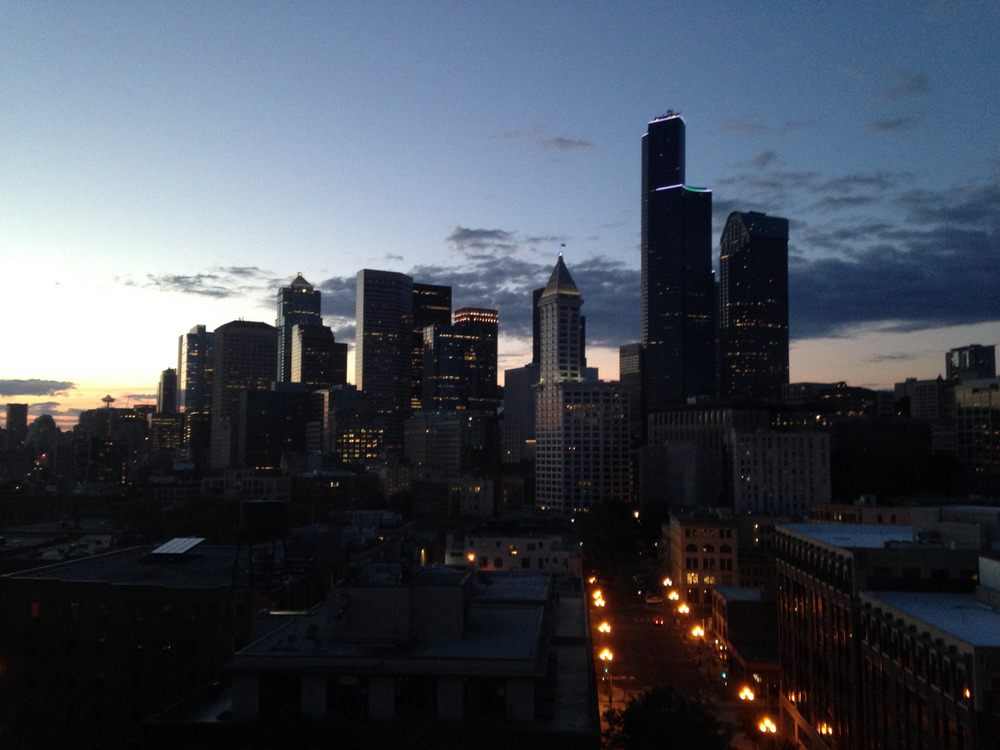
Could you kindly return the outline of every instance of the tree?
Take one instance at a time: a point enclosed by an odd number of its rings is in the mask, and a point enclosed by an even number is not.
[[[642,750],[667,747],[694,748],[701,750],[732,750],[732,731],[723,725],[699,702],[688,700],[671,688],[658,686],[631,699],[623,710],[611,709],[605,715],[609,726],[604,735],[604,747],[608,750]]]

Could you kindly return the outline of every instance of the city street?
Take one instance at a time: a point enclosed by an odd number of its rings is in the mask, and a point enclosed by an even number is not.
[[[623,709],[630,698],[648,689],[659,686],[671,687],[689,699],[702,700],[721,722],[737,727],[734,745],[739,748],[752,747],[752,741],[739,729],[758,713],[737,699],[731,687],[723,684],[719,664],[704,639],[691,634],[691,629],[702,621],[677,612],[677,605],[664,596],[662,602],[648,603],[627,575],[618,575],[614,581],[597,581],[587,587],[591,593],[590,613],[601,720],[609,707]],[[601,595],[597,600],[593,595],[599,590]]]

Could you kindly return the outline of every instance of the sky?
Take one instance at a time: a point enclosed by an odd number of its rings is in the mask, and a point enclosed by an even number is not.
[[[886,388],[906,378],[942,375],[948,348],[1000,343],[1000,8],[993,2],[428,2],[7,2],[0,4],[0,259],[3,271],[0,403],[29,403],[29,421],[46,412],[65,428],[109,393],[118,407],[154,401],[160,372],[177,364],[177,338],[199,323],[211,330],[235,318],[275,323],[276,291],[301,273],[321,291],[324,320],[353,353],[356,272],[364,268],[405,272],[421,282],[452,285],[454,306],[491,306],[499,309],[501,370],[530,361],[530,291],[545,284],[560,251],[584,298],[589,360],[606,380],[617,378],[617,347],[639,339],[640,140],[648,121],[673,109],[687,122],[687,180],[713,191],[714,264],[724,220],[734,210],[755,210],[789,218],[790,379]]]

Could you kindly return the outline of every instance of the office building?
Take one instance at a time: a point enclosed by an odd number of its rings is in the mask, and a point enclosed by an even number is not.
[[[330,327],[323,325],[294,325],[291,334],[291,359],[290,382],[301,383],[308,390],[319,390],[345,384],[347,380],[347,366],[348,348],[346,343],[337,343]]]
[[[413,281],[412,290],[412,308],[413,330],[412,342],[411,410],[422,409],[424,371],[425,363],[425,329],[431,326],[448,326],[451,322],[451,288],[447,286],[424,284]]]
[[[28,404],[7,403],[6,408],[5,430],[4,437],[6,450],[13,450],[22,446],[27,436],[27,426]]]
[[[442,566],[425,566],[405,580],[399,566],[377,565],[363,568],[358,578],[331,591],[328,601],[304,614],[261,614],[258,620],[267,634],[235,655],[227,669],[232,685],[206,689],[148,721],[148,746],[199,748],[233,747],[476,748],[487,750],[516,747],[595,750],[601,742],[586,605],[575,581],[545,573],[481,573]]]
[[[198,686],[216,678],[234,652],[253,641],[253,617],[263,608],[307,607],[318,598],[315,577],[305,574],[258,576],[250,582],[233,578],[238,549],[205,545],[197,537],[166,545],[143,545],[61,562],[0,577],[0,661],[4,666],[0,689],[0,734],[4,748],[94,747],[120,749],[139,747],[139,722],[150,714],[174,703]]]
[[[997,646],[997,599],[994,593],[989,639],[963,637],[990,615],[990,606],[976,597],[980,555],[998,539],[998,520],[996,508],[945,507],[916,509],[911,513],[912,525],[791,524],[779,527],[776,546],[778,583],[778,632],[781,691],[779,716],[782,734],[798,747],[824,750],[928,747],[941,748],[991,748],[997,746],[997,713],[987,694],[1000,678],[993,655]],[[937,615],[930,614],[927,597],[936,597]]]
[[[455,311],[454,323],[424,327],[424,359],[422,379],[422,408],[433,410],[470,410],[494,413],[499,405],[497,378],[498,344],[498,312],[494,309],[465,307]]]
[[[280,288],[277,294],[277,316],[275,325],[278,330],[278,346],[277,375],[273,378],[278,382],[292,382],[292,353],[293,333],[296,326],[312,327],[322,325],[321,306],[321,294],[299,273],[289,286]]]
[[[200,324],[193,327],[189,333],[180,335],[178,343],[177,387],[178,409],[186,414],[190,412],[205,413],[210,412],[212,391],[212,377],[214,361],[214,332],[207,331],[205,325]]]
[[[752,431],[733,431],[731,452],[733,463],[731,483],[734,509],[738,513],[805,515],[812,503],[830,503],[832,497],[831,480],[831,439],[829,433],[822,431],[780,431],[759,429]]]
[[[413,385],[413,279],[401,273],[364,269],[357,273],[355,360],[355,381],[358,389],[365,392],[385,434],[386,448],[398,452],[402,447],[403,421],[411,412]]]
[[[278,339],[278,329],[265,323],[238,320],[220,326],[214,333],[214,360],[211,432],[212,469],[223,469],[237,466],[239,435],[245,431],[239,423],[241,394],[247,391],[268,391],[274,381]]]
[[[720,395],[746,400],[777,400],[789,379],[788,290],[788,220],[755,212],[733,212],[729,216],[722,234],[720,253]]]
[[[162,371],[158,385],[157,397],[156,412],[160,414],[172,414],[177,412],[177,371],[173,368],[168,368]]]
[[[629,403],[627,393],[616,383],[586,382],[580,335],[580,311],[583,301],[561,255],[539,300],[540,336],[540,382],[536,389],[536,507],[567,514],[588,509],[605,502],[627,502],[630,498],[629,463]]]
[[[716,391],[714,309],[714,290],[711,235],[712,191],[686,185],[685,168],[685,123],[679,114],[669,113],[650,122],[642,143],[641,248],[641,321],[643,414],[669,409],[694,397],[714,395]]]
[[[965,379],[987,379],[996,377],[995,352],[995,345],[985,346],[976,344],[949,350],[946,356],[946,377],[948,381],[955,381]]]

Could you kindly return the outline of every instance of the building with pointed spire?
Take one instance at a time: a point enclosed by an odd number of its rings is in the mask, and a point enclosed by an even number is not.
[[[536,389],[536,507],[566,514],[587,510],[605,502],[627,502],[630,496],[629,471],[629,398],[619,384],[585,380],[586,369],[580,332],[583,299],[560,255],[548,282],[538,299],[540,351],[540,381]]]

